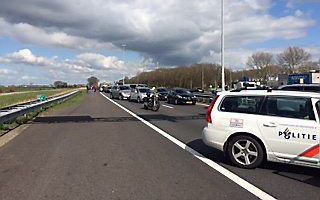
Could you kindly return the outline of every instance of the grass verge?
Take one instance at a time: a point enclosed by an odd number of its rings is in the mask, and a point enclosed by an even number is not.
[[[13,121],[9,123],[1,124],[0,125],[0,137],[10,131],[16,128],[21,125],[26,123],[32,120],[39,115],[47,115],[53,112],[63,109],[76,107],[76,106],[80,105],[87,93],[85,90],[81,90],[81,91],[69,99],[65,101],[58,103],[54,103],[47,107],[44,107],[40,109],[30,112],[23,116],[21,116],[17,118]]]
[[[84,98],[87,94],[88,93],[84,90],[81,90],[81,91],[70,99],[68,100],[51,107],[46,110],[45,112],[41,113],[41,115],[47,115],[53,112],[55,112],[63,109],[70,108],[74,108],[80,105]]]
[[[12,94],[0,96],[0,109],[6,107],[12,106],[18,104],[27,102],[35,100],[37,100],[37,96],[40,95],[44,95],[48,97],[51,97],[64,94],[70,91],[70,89],[54,89],[50,90],[34,91],[32,91],[26,93],[16,94]]]

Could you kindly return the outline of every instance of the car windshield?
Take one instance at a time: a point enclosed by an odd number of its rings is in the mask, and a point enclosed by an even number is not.
[[[147,93],[151,92],[150,89],[139,89],[139,92],[142,93]]]
[[[177,88],[176,93],[180,94],[187,93],[192,93],[190,91],[183,89],[178,89]]]
[[[120,90],[130,90],[130,87],[128,86],[120,86]]]
[[[157,92],[167,92],[167,89],[163,88],[159,89],[157,89]]]

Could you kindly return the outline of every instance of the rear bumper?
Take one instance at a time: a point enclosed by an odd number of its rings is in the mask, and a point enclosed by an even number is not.
[[[221,151],[224,151],[224,144],[225,138],[223,134],[219,134],[211,130],[207,127],[206,126],[203,130],[202,135],[202,140],[205,144]]]
[[[196,100],[192,99],[191,100],[180,98],[182,99],[178,99],[178,103],[181,104],[189,104],[191,101],[191,104],[195,104],[196,102]]]

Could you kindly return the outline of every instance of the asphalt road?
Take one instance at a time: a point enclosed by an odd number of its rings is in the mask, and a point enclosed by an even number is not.
[[[262,167],[252,170],[241,169],[233,166],[231,164],[221,153],[205,145],[201,140],[201,133],[204,126],[206,126],[205,115],[207,107],[198,105],[194,106],[190,105],[174,105],[163,102],[161,107],[158,112],[147,111],[143,109],[141,104],[125,101],[115,100],[119,103],[140,116],[168,133],[179,140],[185,143],[192,148],[208,158],[216,162],[274,197],[280,199],[320,199],[319,195],[320,189],[320,170],[318,169],[283,164],[275,163],[265,163]],[[228,186],[221,191],[222,192],[229,190]]]
[[[0,149],[0,200],[15,199],[31,200],[39,199],[148,199],[256,199],[257,197],[199,160],[170,141],[108,100],[98,93],[90,93],[78,108],[66,110],[53,116],[38,118],[30,126],[14,139]],[[176,106],[172,109],[162,107],[158,113],[142,110],[142,105],[122,101],[126,106],[154,124],[166,130],[171,134],[195,148],[202,148],[199,139],[202,127],[205,109],[198,106],[187,108]],[[269,178],[258,176],[264,173],[237,170],[252,179],[256,179]],[[319,187],[293,181],[294,183],[299,184],[315,195]],[[270,183],[275,189],[278,182]],[[257,183],[263,182],[257,179]],[[210,154],[213,158],[215,154]]]

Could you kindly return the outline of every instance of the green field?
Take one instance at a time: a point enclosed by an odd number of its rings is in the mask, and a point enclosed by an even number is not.
[[[16,86],[8,87],[0,86],[0,94],[3,93],[18,92],[33,91],[46,90],[50,90],[55,88],[47,87],[14,87]]]
[[[50,90],[46,90],[32,91],[24,93],[18,94],[11,94],[0,96],[0,109],[6,107],[12,106],[17,104],[24,103],[30,101],[37,100],[38,95],[44,95],[48,97],[56,96],[59,95],[64,94],[72,90],[70,89],[52,89]]]
[[[18,117],[18,118],[13,121],[9,123],[4,124],[0,124],[0,137],[3,135],[19,126],[19,125],[24,124],[38,116],[46,116],[58,111],[65,109],[74,108],[80,105],[82,101],[83,101],[87,94],[88,93],[84,90],[80,90],[80,92],[73,96],[69,99],[60,103],[54,103],[50,105],[50,107],[39,109],[41,110],[35,110],[26,114],[26,115]]]

